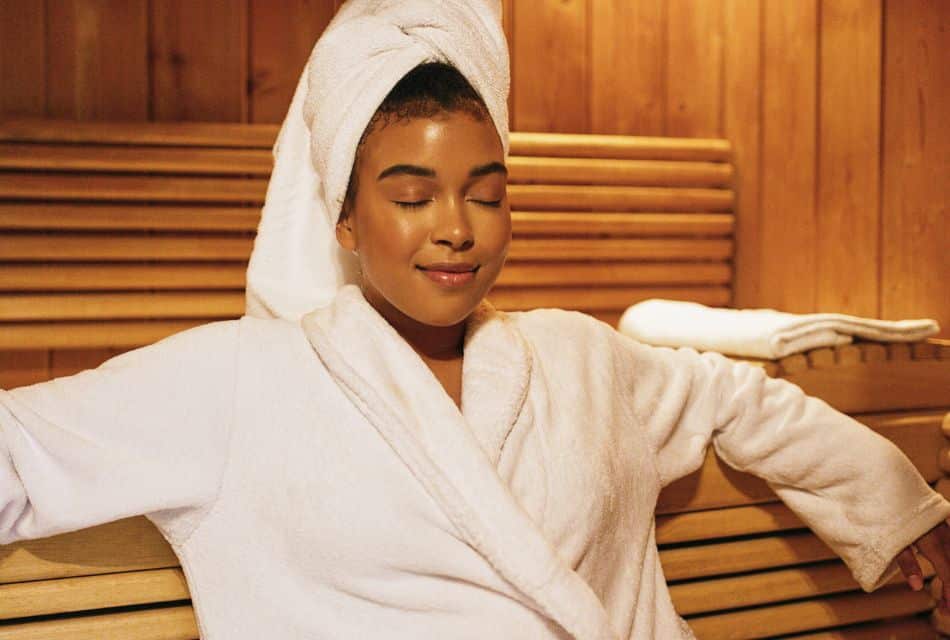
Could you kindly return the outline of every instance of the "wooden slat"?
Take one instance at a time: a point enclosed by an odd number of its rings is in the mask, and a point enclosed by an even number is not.
[[[0,349],[15,350],[27,350],[40,348],[59,349],[92,348],[104,347],[127,348],[143,346],[183,330],[202,324],[208,320],[175,320],[153,321],[148,320],[103,322],[4,323],[0,332]]]
[[[223,122],[160,122],[138,123],[106,122],[78,122],[47,119],[21,118],[0,121],[0,141],[39,142],[53,143],[139,145],[270,149],[274,144],[279,129],[279,125],[261,124],[252,125]]]
[[[187,289],[233,289],[244,290],[246,266],[242,263],[188,264],[156,264],[150,265],[114,263],[110,264],[0,264],[0,291],[65,291]]]
[[[681,187],[724,187],[730,184],[733,174],[732,165],[722,163],[573,158],[541,157],[525,157],[511,156],[507,162],[509,173],[509,184],[614,185]]]
[[[524,286],[576,286],[585,284],[595,286],[640,285],[728,285],[732,275],[729,263],[646,263],[612,262],[589,263],[585,262],[528,262],[508,261],[501,273],[496,286],[501,287]],[[0,269],[0,288],[3,288],[5,274]]]
[[[198,631],[192,606],[179,606],[140,611],[111,614],[65,618],[4,626],[0,626],[0,640],[101,640],[105,638],[112,640],[193,640],[198,638]]]
[[[801,567],[760,572],[738,576],[712,579],[670,585],[670,592],[677,612],[681,615],[690,615],[780,602],[845,592],[860,591],[860,587],[845,564],[839,561]],[[897,574],[887,584],[895,585],[905,583],[903,576]]]
[[[97,201],[160,202],[207,202],[263,204],[267,181],[263,179],[193,177],[189,178],[163,176],[159,177],[55,174],[41,175],[0,173],[0,198],[49,201],[70,200],[85,202]]]
[[[733,242],[728,239],[609,238],[605,239],[572,238],[562,239],[529,238],[515,238],[510,245],[509,260],[541,260],[556,261],[589,260],[630,260],[661,261],[726,260],[733,254]]]
[[[42,117],[45,113],[47,91],[46,74],[46,2],[10,2],[0,2],[0,40],[3,44],[0,54],[0,128],[5,117]]]
[[[668,581],[683,580],[809,563],[837,558],[835,554],[819,539],[811,533],[794,533],[782,536],[774,536],[737,541],[688,546],[659,550],[664,573]]]
[[[78,203],[61,204],[37,202],[0,203],[0,229],[21,230],[43,230],[66,231],[70,230],[99,231],[131,230],[142,231],[228,231],[255,232],[260,218],[260,207],[172,206],[124,205]]]
[[[934,628],[925,620],[918,618],[906,618],[893,621],[865,624],[858,626],[823,631],[795,636],[793,640],[935,640]]]
[[[707,510],[656,516],[656,536],[658,544],[669,544],[762,533],[783,531],[804,528],[804,524],[784,503],[777,502],[765,504]]]
[[[934,603],[925,592],[912,592],[905,586],[896,586],[868,594],[851,594],[706,616],[689,618],[688,622],[700,640],[748,640],[778,636],[828,627],[910,615],[929,610]]]
[[[723,23],[721,2],[670,2],[667,6],[666,66],[668,70],[664,87],[666,112],[664,134],[674,136],[715,137],[721,135],[720,125],[722,105],[725,99],[722,95],[723,51],[722,39]]]
[[[11,583],[152,569],[179,567],[179,562],[172,549],[150,521],[143,517],[134,517],[82,530],[45,538],[21,541],[4,546],[0,559],[0,583]]]
[[[551,307],[586,311],[607,310],[621,310],[632,304],[651,298],[662,298],[694,301],[713,306],[723,305],[730,296],[730,291],[723,287],[689,287],[675,288],[639,287],[515,288],[502,288],[496,287],[490,291],[486,297],[501,310],[509,311]]]
[[[0,620],[22,617],[65,613],[122,606],[188,600],[190,595],[182,569],[159,569],[152,570],[115,573],[93,576],[25,582],[0,585]]]
[[[730,160],[731,151],[729,141],[720,139],[707,139],[587,134],[537,133],[520,131],[510,133],[510,154],[514,155],[609,158],[626,159],[717,161]]]
[[[0,322],[83,320],[153,318],[157,319],[238,317],[244,312],[244,291],[231,292],[169,292],[72,294],[68,293],[46,294],[0,294]]]
[[[20,386],[24,386],[49,379],[49,352],[44,348],[35,348],[30,350],[18,350],[14,351],[0,350],[0,389],[10,389]]]
[[[601,186],[584,187],[557,185],[510,185],[508,189],[509,200],[512,208],[530,210],[649,211],[701,212],[712,211],[731,211],[734,203],[733,193],[727,190],[688,188]],[[0,180],[0,189],[4,183]]]
[[[0,243],[0,260],[38,262],[36,261],[65,262],[152,260],[216,262],[227,261],[247,261],[253,242],[250,238],[210,236],[152,236],[136,235],[132,236],[87,234],[79,235],[60,235],[22,234]]]
[[[627,236],[724,236],[733,234],[736,216],[728,213],[632,213],[610,212],[558,212],[536,211],[526,212],[512,211],[513,235],[540,235],[555,236],[559,235],[602,236],[608,235]],[[0,207],[0,224],[2,224],[2,207]]]
[[[231,174],[261,176],[269,176],[272,168],[272,155],[268,149],[223,149],[167,148],[141,147],[58,145],[27,143],[0,143],[0,169],[30,171],[109,172],[189,174]]]

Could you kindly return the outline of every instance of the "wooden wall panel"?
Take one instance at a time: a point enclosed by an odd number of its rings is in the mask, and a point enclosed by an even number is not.
[[[820,34],[819,84],[816,264],[817,272],[815,309],[875,317],[879,309],[877,272],[880,260],[879,233],[880,110],[882,41],[881,0],[822,0],[820,8]]]
[[[512,77],[518,88],[515,92],[511,128],[520,131],[570,132],[582,133],[589,131],[589,94],[588,17],[590,0],[560,0],[556,2],[514,2],[513,9],[514,46],[512,53]]]
[[[87,120],[148,120],[147,0],[58,0],[47,4],[47,77],[51,79],[47,89],[47,115],[56,118]]]
[[[950,117],[950,46],[947,39],[950,32],[950,3],[940,0],[909,0],[885,3],[885,25],[883,155],[881,297],[881,317],[889,319],[926,316],[940,319],[944,336],[950,335]]]
[[[755,306],[760,299],[763,285],[760,273],[763,256],[763,244],[759,240],[763,214],[760,204],[760,185],[762,102],[761,84],[762,62],[762,4],[760,0],[723,0],[723,45],[724,71],[722,96],[723,136],[732,142],[734,159],[737,208],[736,224],[737,242],[734,260],[733,305],[737,307]]]
[[[340,4],[339,0],[291,0],[281,3],[281,11],[274,11],[272,2],[266,0],[249,0],[250,54],[249,121],[264,123],[280,123],[284,119],[299,78],[317,39],[331,19]]]
[[[46,94],[45,73],[46,64],[45,3],[36,1],[26,2],[19,0],[0,0],[0,116],[42,116],[45,111]]]
[[[817,76],[816,71],[817,37],[817,0],[801,0],[792,3],[766,2],[763,6],[763,81],[761,203],[762,215],[758,238],[742,238],[739,242],[760,242],[762,255],[759,275],[764,282],[758,304],[792,312],[809,312],[814,310],[816,279],[816,238],[815,185]]]
[[[248,46],[247,0],[242,0],[158,0],[151,3],[150,28],[152,117],[156,120],[179,120],[242,122],[247,120],[248,107],[247,92]]]
[[[721,122],[722,38],[722,0],[705,0],[699,3],[692,0],[672,0],[668,2],[666,106],[664,135],[687,137],[719,137],[722,131]]]
[[[664,134],[666,116],[666,97],[667,3],[663,0],[645,0],[634,2],[627,0],[596,0],[591,4],[590,133],[660,136]]]

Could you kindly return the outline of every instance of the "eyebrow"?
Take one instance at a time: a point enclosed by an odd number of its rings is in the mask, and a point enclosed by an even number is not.
[[[407,164],[397,164],[384,169],[377,178],[378,182],[387,177],[394,175],[409,175],[432,178],[436,177],[436,171],[430,168],[417,165]],[[495,161],[480,165],[471,169],[469,173],[469,178],[479,177],[493,173],[502,173],[507,177],[508,171],[505,165],[500,162]]]

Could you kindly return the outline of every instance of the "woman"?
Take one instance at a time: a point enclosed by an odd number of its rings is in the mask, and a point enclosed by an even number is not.
[[[716,354],[646,347],[581,313],[553,310],[501,314],[483,299],[503,266],[510,239],[510,215],[505,189],[507,63],[496,5],[402,1],[346,3],[318,43],[279,138],[275,168],[249,274],[249,312],[267,317],[209,324],[113,359],[96,370],[0,394],[0,542],[52,534],[144,512],[171,543],[187,572],[202,638],[690,638],[690,631],[673,610],[654,544],[653,509],[661,487],[699,467],[710,442],[728,463],[767,478],[782,498],[843,557],[865,589],[887,580],[894,559],[914,540],[946,577],[946,555],[939,544],[950,505],[933,493],[894,446],[796,387]]]

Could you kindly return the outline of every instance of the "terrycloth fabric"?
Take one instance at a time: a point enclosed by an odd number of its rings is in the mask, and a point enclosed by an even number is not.
[[[247,274],[247,315],[295,320],[314,308],[328,303],[342,284],[357,282],[357,261],[337,244],[334,229],[343,203],[359,140],[376,109],[396,83],[418,64],[439,61],[455,66],[485,101],[506,155],[508,150],[508,125],[509,57],[501,22],[500,0],[350,0],[339,9],[315,45],[274,146],[274,166]]]
[[[741,309],[713,308],[694,302],[651,299],[630,306],[621,317],[617,327],[620,332],[647,344],[674,347],[685,346],[728,354],[769,359],[774,359],[820,347],[829,347],[851,343],[854,336],[882,342],[909,342],[921,340],[939,332],[939,324],[931,319],[887,321],[834,313],[794,314],[768,309]]]
[[[96,370],[0,394],[0,543],[49,535],[145,512],[171,543],[185,568],[203,640],[346,638],[486,638],[671,640],[691,637],[672,607],[656,548],[653,511],[661,487],[701,466],[709,443],[727,463],[761,476],[847,563],[863,587],[872,588],[891,575],[895,553],[950,514],[950,505],[927,487],[904,456],[889,442],[795,386],[716,354],[645,346],[580,313],[555,310],[502,313],[483,302],[466,328],[461,413],[423,361],[354,287],[347,285],[330,304],[307,315],[301,324],[252,318],[209,324],[114,358]]]

